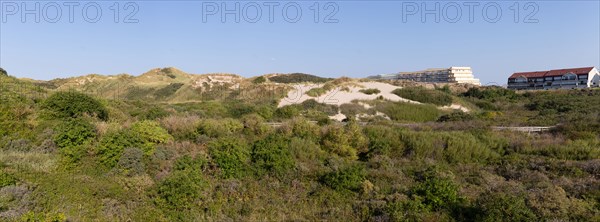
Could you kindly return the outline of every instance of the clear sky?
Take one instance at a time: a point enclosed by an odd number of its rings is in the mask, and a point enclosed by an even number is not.
[[[480,2],[475,7],[472,3],[437,1],[334,1],[329,4],[324,1],[268,2],[232,1],[134,1],[128,5],[122,1],[98,1],[89,5],[84,2],[75,7],[63,2],[33,1],[1,1],[0,5],[0,65],[14,76],[38,79],[49,79],[90,74],[113,74],[126,73],[138,75],[156,67],[176,67],[184,71],[197,74],[218,72],[233,73],[248,77],[269,73],[303,72],[330,77],[346,76],[355,77],[417,70],[436,67],[471,66],[483,84],[494,82],[505,84],[507,76],[516,71],[530,71],[573,67],[600,66],[600,1],[532,1],[530,5],[522,1],[512,1]],[[235,4],[239,4],[240,21],[236,23],[234,14],[226,14],[223,22],[221,13],[225,7],[235,13]],[[35,3],[39,3],[39,23],[35,21]],[[103,11],[101,17],[96,16],[97,7]],[[422,15],[425,7],[433,12]],[[25,8],[33,13],[21,15]],[[298,5],[302,14],[297,18]],[[115,23],[116,7],[119,12]],[[62,13],[57,16],[58,7]],[[258,7],[262,13],[257,16]],[[316,11],[319,19],[315,22]]]

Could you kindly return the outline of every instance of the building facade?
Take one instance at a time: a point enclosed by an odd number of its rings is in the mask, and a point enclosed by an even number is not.
[[[440,68],[431,69],[427,69],[422,71],[410,72],[402,72],[394,74],[388,74],[368,77],[374,79],[399,80],[403,80],[419,82],[438,83],[465,83],[469,84],[480,85],[480,81],[474,77],[471,67],[451,67],[446,69]]]
[[[512,74],[508,79],[507,89],[526,90],[553,89],[568,89],[587,88],[600,87],[600,75],[598,70],[594,67],[585,67],[583,68],[577,68],[529,72],[520,72]]]

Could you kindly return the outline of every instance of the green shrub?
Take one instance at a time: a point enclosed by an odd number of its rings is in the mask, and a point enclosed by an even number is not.
[[[363,153],[367,151],[368,147],[368,141],[367,137],[363,134],[361,126],[355,121],[351,120],[345,125],[344,129],[346,133],[349,137],[349,142],[350,146],[357,150],[359,152]]]
[[[364,168],[360,166],[356,165],[354,166],[348,167],[328,173],[321,177],[321,182],[326,185],[336,190],[344,190],[359,191],[364,180],[366,176],[366,172]]]
[[[129,176],[134,176],[143,174],[145,171],[145,167],[143,161],[144,154],[142,150],[138,148],[125,148],[117,164],[117,167],[122,174]]]
[[[426,89],[422,87],[412,87],[406,88],[397,89],[391,92],[403,98],[424,103],[433,104],[441,106],[446,106],[451,104],[453,100],[451,95],[438,90],[432,90]]]
[[[184,84],[182,83],[170,83],[169,85],[157,90],[154,94],[155,95],[157,99],[163,99],[171,96],[175,94]]]
[[[173,137],[168,133],[166,129],[162,128],[158,122],[146,120],[145,121],[137,122],[132,125],[130,130],[131,134],[135,136],[139,139],[145,143],[141,148],[144,152],[144,153],[148,155],[153,153],[156,144],[166,143],[173,140]]]
[[[290,141],[280,134],[274,134],[262,140],[257,141],[253,146],[252,152],[251,154],[253,162],[258,169],[258,173],[262,174],[265,172],[272,173],[278,176],[284,176],[286,172],[293,168],[295,164],[294,160],[288,147]]]
[[[499,154],[492,150],[487,143],[480,142],[476,137],[470,134],[462,132],[417,132],[404,131],[400,132],[402,141],[404,142],[406,149],[406,153],[416,159],[423,159],[430,158],[438,160],[442,160],[451,163],[467,163],[478,162],[485,163],[485,162],[499,157]]]
[[[473,116],[467,113],[460,111],[455,111],[449,114],[443,115],[438,118],[437,122],[446,122],[463,121],[467,121],[472,120],[475,118]]]
[[[209,143],[208,146],[210,155],[217,166],[221,169],[221,173],[224,178],[239,178],[243,177],[246,173],[251,159],[250,154],[249,148],[245,142],[239,139],[230,137],[225,137]]]
[[[152,107],[143,113],[142,119],[147,120],[156,120],[165,117],[169,115],[169,112],[162,108],[157,106],[154,106]]]
[[[60,155],[61,154],[62,158],[61,160],[64,167],[66,168],[70,168],[74,166],[86,155],[88,149],[89,149],[87,145],[83,145],[79,146],[71,146],[65,147],[59,150]]]
[[[332,80],[328,78],[324,78],[308,74],[298,73],[293,73],[291,74],[279,75],[271,77],[268,79],[272,82],[281,83],[301,83],[305,82],[322,83],[330,80]]]
[[[198,133],[214,138],[217,138],[231,135],[235,135],[242,131],[244,127],[243,123],[237,120],[229,118],[223,119],[206,119],[200,122],[198,130]]]
[[[321,140],[322,148],[327,151],[338,155],[342,157],[347,157],[351,159],[357,159],[358,152],[356,148],[352,146],[350,135],[348,135],[346,131],[343,127],[336,125],[327,125],[323,130],[323,134]]]
[[[501,192],[485,192],[479,196],[475,204],[476,207],[479,212],[476,216],[475,220],[478,221],[490,222],[503,221],[520,221],[524,222],[531,221],[538,221],[538,219],[531,209],[526,205],[525,198],[522,196],[514,195]]]
[[[513,90],[505,89],[501,87],[483,87],[479,88],[477,87],[473,87],[466,92],[461,95],[463,96],[486,100],[492,102],[503,100],[514,100],[522,97]]]
[[[412,199],[417,199],[421,201],[428,209],[436,211],[442,209],[451,209],[456,206],[462,202],[462,197],[459,196],[459,187],[451,180],[437,177],[426,172],[421,182],[411,189],[410,193]]]
[[[364,128],[364,133],[368,140],[368,148],[367,157],[372,157],[376,155],[383,155],[397,157],[402,157],[404,153],[404,143],[400,139],[400,135],[397,130],[386,126],[368,126]]]
[[[306,96],[307,95],[311,97],[318,97],[327,93],[329,91],[323,88],[312,88],[306,92]]]
[[[15,185],[17,181],[16,177],[13,176],[13,175],[0,171],[0,188],[7,187],[5,186]]]
[[[299,116],[300,115],[300,111],[298,107],[295,105],[288,105],[278,108],[275,112],[275,116],[280,118],[287,119],[288,119]]]
[[[357,116],[358,114],[367,113],[368,113],[368,110],[362,105],[361,105],[354,103],[347,103],[339,106],[339,109],[341,113],[350,118],[353,117]]]
[[[69,119],[65,121],[56,128],[57,133],[54,139],[54,143],[60,148],[73,147],[82,145],[88,142],[96,137],[95,127],[87,121],[80,118],[74,119]]]
[[[367,89],[362,89],[358,91],[368,95],[379,94],[381,91],[378,89],[374,88],[371,88]]]
[[[295,118],[283,124],[279,129],[279,131],[289,137],[298,137],[304,139],[310,140],[314,142],[318,142],[320,138],[319,133],[319,128],[316,124],[312,123],[307,120],[303,118]]]
[[[260,76],[256,78],[252,81],[254,84],[260,84],[266,82],[266,78],[262,76]]]
[[[241,121],[242,121],[243,125],[244,126],[243,131],[246,135],[250,135],[260,137],[264,136],[272,130],[270,126],[266,124],[264,120],[260,115],[256,114],[251,114],[243,117]]]
[[[43,212],[36,213],[32,211],[28,211],[28,212],[21,215],[20,221],[27,222],[64,222],[68,221],[66,216],[62,213],[41,213]]]
[[[179,171],[180,170],[174,172],[158,184],[157,191],[157,197],[155,200],[156,204],[162,208],[177,211],[184,211],[192,209],[199,204],[202,189],[206,187],[206,183],[201,176],[200,172],[187,170]]]
[[[376,110],[381,112],[385,114],[393,120],[400,121],[419,122],[423,122],[434,121],[438,119],[440,112],[435,106],[429,105],[425,105],[415,104],[400,102],[383,102],[376,105]]]
[[[123,131],[110,132],[103,136],[99,142],[98,149],[98,154],[100,162],[106,166],[111,168],[115,166],[121,157],[123,151],[128,148],[142,147],[147,144],[136,135],[127,130],[121,130]]]
[[[8,76],[8,75],[7,71],[0,67],[0,76]]]
[[[336,115],[338,112],[338,107],[335,105],[331,105],[317,102],[317,101],[313,99],[309,99],[301,103],[303,109],[306,110],[312,110],[324,113],[327,115]]]
[[[188,155],[184,155],[176,160],[175,165],[174,163],[173,169],[174,169],[178,171],[190,170],[200,172],[204,171],[203,170],[207,165],[207,161],[204,157],[200,156],[195,157],[197,158],[192,158],[192,157]]]
[[[56,118],[73,118],[80,117],[86,114],[95,116],[102,120],[108,120],[108,112],[104,106],[100,102],[94,98],[85,94],[77,92],[70,91],[68,92],[57,92],[53,94],[49,97],[43,102],[42,107],[50,111],[50,116]]]

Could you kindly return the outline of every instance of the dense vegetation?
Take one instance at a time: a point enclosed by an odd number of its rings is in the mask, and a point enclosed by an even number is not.
[[[583,90],[516,93],[505,89],[483,87],[460,93],[439,90],[409,89],[413,99],[427,104],[413,104],[381,100],[365,101],[372,109],[353,103],[339,107],[310,100],[300,104],[278,107],[270,100],[253,103],[236,100],[220,100],[170,104],[100,98],[73,92],[54,92],[46,98],[33,97],[25,92],[2,91],[2,97],[11,99],[0,107],[0,221],[280,221],[284,220],[331,221],[600,221],[600,90]],[[530,133],[491,130],[490,126],[539,124],[549,126],[561,123],[550,132]],[[391,119],[375,118],[360,122],[351,118],[343,123],[328,120],[328,116],[339,112],[354,114],[381,112]],[[446,104],[447,97],[478,107],[469,113],[440,110],[436,105]],[[274,127],[266,122],[280,122]],[[427,93],[417,95],[414,90]]]
[[[406,87],[408,88],[397,89],[393,91],[393,93],[403,98],[423,103],[433,104],[443,106],[450,105],[453,101],[451,95],[440,90],[436,90],[426,89],[422,87]]]
[[[332,79],[320,77],[308,74],[300,73],[293,73],[291,74],[286,74],[274,76],[269,78],[270,82],[283,83],[301,83],[306,82],[319,83],[323,83],[328,81]]]

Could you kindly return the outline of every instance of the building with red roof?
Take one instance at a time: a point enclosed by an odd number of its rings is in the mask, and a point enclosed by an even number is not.
[[[547,89],[568,89],[585,88],[600,87],[600,75],[598,70],[594,67],[585,67],[581,68],[560,69],[544,71],[524,72],[518,72],[511,75],[508,79],[508,88],[511,89],[524,90]]]

